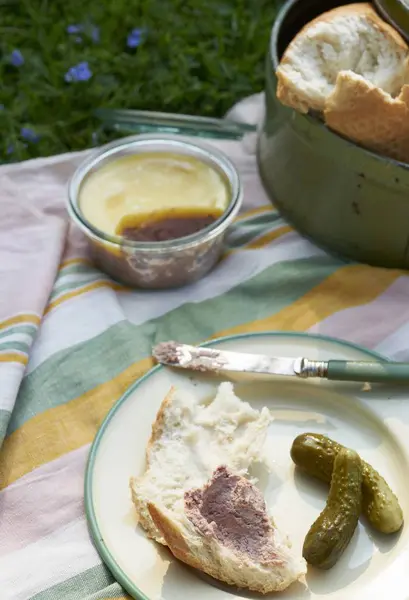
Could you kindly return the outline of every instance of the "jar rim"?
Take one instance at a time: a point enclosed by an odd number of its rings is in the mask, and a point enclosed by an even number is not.
[[[242,200],[242,187],[238,171],[229,158],[221,151],[208,145],[197,144],[171,136],[151,134],[133,136],[111,142],[89,156],[79,165],[68,183],[68,193],[67,208],[71,218],[87,235],[93,239],[115,247],[125,247],[143,252],[162,252],[168,250],[184,250],[215,238],[226,229],[239,211]],[[80,190],[83,183],[93,169],[97,169],[99,164],[105,163],[106,159],[114,159],[125,150],[132,154],[132,149],[149,152],[158,151],[154,144],[164,146],[159,152],[179,150],[181,154],[192,156],[209,164],[223,174],[229,184],[230,198],[229,203],[226,209],[218,219],[198,232],[179,238],[163,241],[145,242],[129,240],[117,235],[108,234],[96,227],[86,219],[82,213],[78,203]]]

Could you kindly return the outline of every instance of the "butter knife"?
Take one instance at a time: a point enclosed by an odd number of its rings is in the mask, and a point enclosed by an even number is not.
[[[174,367],[205,372],[219,372],[219,371],[268,374],[282,376],[292,376],[300,378],[324,378],[330,380],[357,382],[409,382],[409,364],[405,363],[373,361],[355,361],[337,360],[319,361],[306,358],[274,357],[263,355],[228,351],[207,347],[197,347],[173,341],[167,341],[156,345],[153,349],[153,356],[159,363]]]

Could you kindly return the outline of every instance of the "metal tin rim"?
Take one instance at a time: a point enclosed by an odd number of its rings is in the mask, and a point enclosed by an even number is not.
[[[309,115],[305,115],[299,114],[300,117],[314,122],[316,126],[341,140],[347,145],[355,149],[360,151],[366,155],[368,159],[374,160],[383,164],[389,164],[401,169],[408,170],[409,164],[401,162],[366,149],[359,145],[330,130],[325,124],[316,117]],[[282,25],[293,6],[299,4],[304,0],[287,0],[282,6],[279,11],[274,22],[270,36],[269,51],[269,59],[275,74],[280,62],[277,52],[278,42]]]
[[[387,22],[402,35],[406,42],[408,41],[408,34],[405,30],[399,23],[395,17],[390,14],[387,9],[380,0],[374,0],[375,7],[378,11],[383,19]],[[396,17],[402,17],[405,12],[407,15],[408,9],[404,7],[404,2],[402,0],[396,0],[395,10],[397,13]]]
[[[146,252],[178,251],[194,247],[217,237],[227,229],[240,209],[242,201],[242,188],[240,178],[236,168],[227,156],[219,150],[204,144],[199,145],[170,136],[154,134],[131,136],[106,145],[101,149],[84,160],[74,173],[69,182],[68,189],[67,209],[71,218],[84,232],[87,236],[96,241],[101,242],[109,246],[125,248]],[[227,178],[231,192],[231,197],[229,205],[226,210],[215,222],[196,233],[178,239],[159,242],[139,242],[125,239],[119,236],[107,234],[94,226],[82,215],[78,205],[78,193],[82,183],[87,174],[105,158],[113,156],[122,150],[127,149],[148,147],[153,143],[162,143],[174,149],[189,150],[197,157],[215,166]]]

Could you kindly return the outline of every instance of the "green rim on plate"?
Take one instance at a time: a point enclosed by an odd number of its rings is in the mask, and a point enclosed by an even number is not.
[[[84,489],[85,511],[91,535],[99,555],[118,583],[132,596],[140,600],[150,600],[127,576],[117,563],[105,543],[98,525],[94,509],[92,486],[92,480],[95,460],[100,442],[111,420],[122,405],[140,384],[159,370],[165,368],[161,365],[157,365],[151,369],[144,375],[135,381],[109,411],[101,425],[92,444],[86,467]],[[253,337],[296,337],[322,341],[357,350],[371,358],[375,358],[380,361],[389,363],[388,359],[375,352],[353,343],[323,335],[281,331],[267,331],[261,332],[233,335],[214,339],[199,345],[204,347],[217,345],[221,343]]]

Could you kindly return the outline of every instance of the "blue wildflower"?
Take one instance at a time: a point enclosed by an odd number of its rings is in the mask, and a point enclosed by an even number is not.
[[[71,35],[75,35],[76,37],[74,38],[76,43],[82,43],[82,38],[79,34],[83,32],[83,27],[82,25],[72,24],[73,25],[68,25],[66,28],[67,33]]]
[[[4,104],[0,104],[0,111],[6,110],[5,109],[5,108]]]
[[[136,48],[142,43],[145,30],[141,28],[134,28],[128,36],[127,41],[127,46],[130,48]]]
[[[14,151],[14,145],[12,144],[10,144],[7,146],[6,153],[9,155],[13,153]]]
[[[77,34],[82,34],[84,33],[88,35],[94,43],[98,43],[100,40],[100,32],[98,27],[94,25],[73,24],[67,26],[66,29],[67,33],[71,35],[76,35],[75,40],[78,43],[82,42],[82,38]]]
[[[10,62],[13,66],[18,67],[22,66],[24,64],[25,60],[20,50],[16,49],[11,53],[10,58]]]
[[[70,34],[76,34],[81,33],[83,29],[82,25],[72,24],[73,25],[68,25],[66,28],[67,33]]]
[[[32,143],[36,143],[40,140],[41,136],[33,130],[30,128],[26,127],[22,127],[20,133],[22,138]]]
[[[92,76],[92,72],[89,67],[88,62],[82,62],[70,68],[66,73],[64,77],[65,81],[67,82],[88,81]]]

